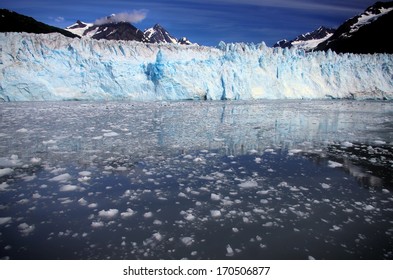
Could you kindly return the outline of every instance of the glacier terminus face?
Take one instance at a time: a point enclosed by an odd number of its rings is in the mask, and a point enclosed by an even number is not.
[[[179,100],[198,99],[202,100],[299,99],[343,98],[360,99],[393,99],[393,56],[385,54],[364,55],[338,54],[331,52],[318,52],[306,53],[300,50],[269,48],[264,44],[228,44],[222,43],[217,47],[188,46],[165,44],[148,44],[133,42],[67,38],[59,34],[1,33],[0,38],[0,99],[7,101],[34,101],[45,100],[49,101],[72,100]]]

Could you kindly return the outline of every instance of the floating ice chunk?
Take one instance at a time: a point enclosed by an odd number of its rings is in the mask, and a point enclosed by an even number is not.
[[[91,178],[92,177],[84,176],[80,178],[78,178],[78,180],[79,182],[84,183],[88,182]]]
[[[69,173],[65,173],[60,175],[59,175],[53,178],[49,179],[49,181],[61,182],[65,182],[73,178],[71,176]]]
[[[262,162],[262,159],[260,157],[256,157],[254,160],[256,164],[257,163],[258,164]]]
[[[205,159],[204,159],[200,157],[195,157],[197,158],[193,159],[193,162],[197,163],[201,163],[205,162]]]
[[[71,185],[70,184],[62,186],[61,186],[59,190],[62,192],[66,192],[73,191],[77,190],[79,187],[75,185]]]
[[[26,223],[22,223],[18,225],[18,229],[21,234],[24,235],[28,235],[32,232],[34,231],[35,227],[34,225],[29,225]]]
[[[153,238],[157,241],[162,241],[163,240],[163,236],[158,232],[153,234]]]
[[[232,227],[232,231],[235,233],[238,233],[239,231],[239,229],[234,227],[233,229]]]
[[[2,168],[4,169],[0,169],[0,177],[1,177],[11,174],[14,170],[11,168]]]
[[[189,246],[193,244],[194,243],[194,239],[191,237],[183,237],[182,236],[181,241],[184,245]]]
[[[89,171],[82,171],[78,173],[79,175],[84,177],[87,176],[91,176],[92,173]]]
[[[103,136],[106,137],[114,137],[120,135],[117,133],[112,131],[110,132],[104,133]]]
[[[241,182],[243,183],[238,184],[239,187],[244,188],[253,188],[258,187],[258,183],[257,182],[253,180],[248,180],[250,181]]]
[[[46,141],[41,142],[45,145],[57,144],[56,143],[58,142],[55,140],[50,140]]]
[[[13,219],[10,217],[0,217],[0,225],[1,225],[5,224],[11,221]]]
[[[87,201],[83,198],[82,198],[78,200],[78,203],[83,206],[86,206],[87,205]]]
[[[196,217],[195,216],[191,214],[188,214],[183,218],[188,221],[192,221],[195,220]]]
[[[25,198],[23,199],[22,199],[16,202],[19,204],[26,204],[30,201],[29,200]]]
[[[215,201],[219,201],[221,199],[220,195],[212,193],[211,196],[211,200]]]
[[[16,167],[21,166],[24,164],[18,159],[20,158],[16,155],[11,155],[10,158],[4,158],[6,157],[0,158],[0,166],[3,167]]]
[[[387,143],[384,141],[380,140],[376,140],[373,142],[377,145],[384,145]]]
[[[303,151],[300,149],[292,149],[288,151],[288,155],[293,155],[299,153],[300,153]]]
[[[338,225],[333,225],[333,227],[329,230],[332,231],[336,231],[341,230],[341,227],[337,226]]]
[[[0,184],[0,191],[6,191],[6,189],[10,186],[5,182],[4,182]]]
[[[33,164],[37,164],[41,162],[41,158],[38,158],[34,157],[30,159],[30,162]]]
[[[153,213],[151,212],[148,212],[144,213],[143,217],[144,215],[144,218],[149,218],[153,217]]]
[[[222,217],[221,216],[221,211],[219,210],[211,210],[210,213],[211,213],[211,217],[216,218]]]
[[[25,176],[22,178],[25,182],[29,182],[32,181],[38,177],[34,174],[29,176]]]
[[[88,205],[88,208],[95,208],[99,205],[96,203],[92,203]]]
[[[325,183],[321,183],[322,188],[325,189],[330,189],[331,187],[331,185]]]
[[[107,210],[103,210],[99,211],[98,215],[100,215],[98,216],[104,218],[108,219],[111,219],[115,217],[116,217],[119,212],[119,210],[117,209],[111,209]]]
[[[345,147],[353,147],[353,143],[346,141],[340,144],[342,145],[340,146]]]
[[[267,222],[261,226],[265,227],[272,227],[273,226],[273,222]]]
[[[21,128],[21,129],[16,130],[16,132],[23,133],[25,133],[29,131],[25,128]]]
[[[125,219],[131,217],[135,214],[135,211],[130,208],[128,208],[126,212],[123,212],[120,214],[121,218]]]
[[[228,244],[226,247],[226,252],[227,250],[226,256],[231,257],[234,255],[234,252],[231,246]]]
[[[269,201],[266,199],[261,199],[260,202],[262,204],[267,204]]]
[[[366,207],[365,205],[363,209],[366,211],[371,211],[375,209],[376,208],[371,205],[366,205]]]
[[[101,221],[93,221],[91,224],[92,227],[95,228],[99,228],[104,226],[104,223]]]
[[[178,197],[187,198],[188,198],[188,196],[182,192],[181,191],[178,195]]]
[[[312,256],[308,256],[308,260],[314,260],[316,259]]]
[[[33,194],[32,197],[32,198],[37,199],[41,198],[42,196],[38,193],[37,192]]]
[[[328,167],[334,168],[338,167],[342,167],[343,165],[343,164],[329,160],[328,163]]]

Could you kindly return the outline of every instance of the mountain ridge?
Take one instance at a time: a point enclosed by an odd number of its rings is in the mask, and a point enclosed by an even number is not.
[[[331,50],[340,53],[393,53],[393,43],[385,29],[391,30],[393,23],[393,1],[389,2],[377,2],[373,5],[369,7],[363,12],[349,19],[339,26],[334,34],[327,40],[319,44],[314,50],[324,51]]]
[[[67,37],[74,38],[79,37],[79,36],[68,31],[63,29],[48,25],[44,23],[38,21],[31,17],[23,15],[7,9],[0,9],[0,32],[21,32],[42,34],[46,34],[55,32],[63,35]]]
[[[89,37],[96,39],[135,41],[147,43],[158,43],[191,44],[185,37],[178,39],[169,33],[164,27],[157,23],[154,26],[143,31],[128,22],[109,22],[100,24],[92,23],[86,23],[78,19],[75,23],[64,29],[81,37]],[[108,19],[113,15],[107,17]]]

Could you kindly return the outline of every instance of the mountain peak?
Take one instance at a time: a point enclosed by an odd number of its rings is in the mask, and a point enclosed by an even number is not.
[[[393,2],[376,2],[375,4],[369,7],[362,13],[349,19],[340,26],[336,31],[333,36],[324,42],[317,46],[316,50],[326,50],[330,49],[337,52],[368,53],[382,52],[393,53],[393,45],[390,39],[390,35],[388,31],[393,24]]]
[[[145,30],[145,35],[150,43],[176,43],[179,41],[173,36],[163,27],[160,24],[156,23],[153,27]]]
[[[305,33],[298,36],[294,39],[289,41],[285,39],[283,40],[278,41],[273,47],[290,48],[295,47],[301,49],[310,50],[316,47],[318,44],[332,36],[335,30],[336,29],[328,28],[323,26],[319,26],[315,31]]]

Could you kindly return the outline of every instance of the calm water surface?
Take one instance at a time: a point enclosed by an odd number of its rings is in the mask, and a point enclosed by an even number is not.
[[[0,103],[0,258],[8,259],[288,259],[393,259],[393,103],[365,101],[275,101],[225,102],[92,103],[72,102]]]

